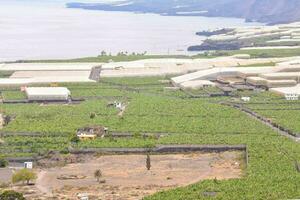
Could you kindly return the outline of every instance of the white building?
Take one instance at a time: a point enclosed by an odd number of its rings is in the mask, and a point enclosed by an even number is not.
[[[70,99],[71,93],[67,88],[63,87],[28,87],[24,89],[28,100],[31,101],[67,101]]]
[[[24,168],[28,169],[32,169],[33,167],[33,163],[31,162],[24,162]]]

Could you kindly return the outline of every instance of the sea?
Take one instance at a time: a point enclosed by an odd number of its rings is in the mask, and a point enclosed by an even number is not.
[[[196,35],[196,32],[211,29],[230,27],[251,26],[260,24],[254,23],[246,23],[244,19],[228,18],[220,18],[173,16],[163,16],[156,14],[146,14],[126,12],[118,12],[96,11],[66,8],[65,4],[70,1],[63,0],[0,0],[0,62],[7,61],[34,59],[62,59],[95,56],[99,55],[103,51],[114,55],[120,52],[135,53],[143,53],[159,55],[181,54],[184,55],[192,54],[186,50],[191,45],[201,44],[205,38]],[[108,0],[76,0],[82,2],[100,2]]]

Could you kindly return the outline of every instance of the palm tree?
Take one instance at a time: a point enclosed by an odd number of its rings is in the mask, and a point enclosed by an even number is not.
[[[102,177],[102,171],[99,169],[94,172],[94,176],[97,180],[97,182],[99,182],[101,177]]]

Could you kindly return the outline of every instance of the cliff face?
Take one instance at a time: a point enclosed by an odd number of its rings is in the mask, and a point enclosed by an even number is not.
[[[232,17],[241,17],[251,21],[255,21],[274,24],[279,23],[286,23],[300,20],[300,0],[214,0],[162,0],[130,0],[112,4],[94,3],[90,4],[84,3],[71,3],[67,4],[67,7],[72,8],[77,8],[98,10],[115,11],[149,12],[167,15],[194,15],[209,16]]]
[[[249,14],[245,17],[250,20],[254,20],[262,22],[271,23],[285,23],[289,22],[298,21],[300,20],[300,11],[299,13],[300,5],[300,1],[298,0],[256,0],[252,5],[249,10]]]

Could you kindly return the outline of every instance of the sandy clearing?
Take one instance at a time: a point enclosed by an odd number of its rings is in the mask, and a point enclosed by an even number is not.
[[[152,194],[158,191],[181,186],[185,186],[206,179],[222,179],[239,178],[242,173],[240,160],[241,152],[225,152],[223,153],[202,153],[180,154],[156,155],[151,155],[151,170],[147,171],[145,166],[146,160],[146,155],[125,155],[103,156],[83,163],[71,164],[61,168],[52,168],[47,170],[43,170],[39,173],[36,186],[39,191],[59,198],[75,198],[78,193],[87,193],[97,197],[101,197],[105,199],[120,199],[124,200],[131,199],[140,199],[145,196]],[[57,180],[62,175],[77,175],[87,176],[83,179],[71,180]],[[99,184],[94,177],[93,172],[100,168],[103,174],[102,180],[105,180],[105,183]]]
[[[8,168],[3,168],[1,169],[0,170],[0,184],[3,183],[9,183],[11,180],[13,172],[13,170]]]

